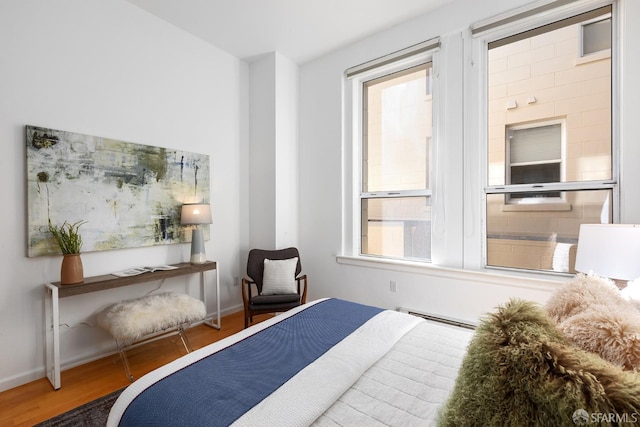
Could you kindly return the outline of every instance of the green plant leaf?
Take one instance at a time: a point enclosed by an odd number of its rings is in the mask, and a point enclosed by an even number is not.
[[[88,221],[81,221],[71,224],[66,221],[60,226],[54,226],[49,218],[48,227],[50,232],[58,244],[63,254],[75,254],[80,253],[82,246],[82,237],[79,233],[79,228]]]

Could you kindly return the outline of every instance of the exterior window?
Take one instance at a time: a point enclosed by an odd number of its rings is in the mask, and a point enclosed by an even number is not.
[[[431,65],[430,62],[362,82],[362,177],[360,199],[361,213],[361,254],[403,259],[430,260],[431,195],[429,178],[432,129]]]
[[[582,54],[611,48],[611,6],[599,9],[526,31],[518,31],[505,38],[489,42],[487,51],[488,135],[486,203],[486,266],[545,271],[573,272],[579,226],[583,223],[613,222],[613,202],[618,192],[612,146],[612,55],[604,55],[589,61],[580,61]]]
[[[611,49],[611,18],[597,20],[583,24],[581,28],[582,32],[582,57],[587,55],[606,50]]]
[[[530,184],[560,182],[563,163],[562,158],[562,125],[558,123],[545,125],[532,126],[507,126],[507,135],[508,165],[507,171],[509,184]],[[532,192],[528,193],[513,193],[509,195],[508,203],[536,203],[552,201],[560,201],[560,192]]]

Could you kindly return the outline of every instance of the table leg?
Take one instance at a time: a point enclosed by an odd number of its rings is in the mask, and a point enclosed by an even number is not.
[[[219,265],[216,261],[216,266],[215,270],[216,276],[216,302],[217,310],[216,312],[217,322],[214,322],[213,318],[209,318],[205,319],[204,323],[209,326],[219,330],[221,329],[221,324],[220,301],[220,284]],[[204,272],[201,272],[200,275],[201,286],[201,290],[203,297],[204,302],[206,307],[207,301],[206,294],[207,296],[206,287],[204,281]]]
[[[45,345],[46,349],[45,358],[45,367],[47,377],[55,390],[61,389],[60,364],[60,347],[59,324],[59,305],[58,288],[48,283],[45,286],[44,317],[45,315]]]

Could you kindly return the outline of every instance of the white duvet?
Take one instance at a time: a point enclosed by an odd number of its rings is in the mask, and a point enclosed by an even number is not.
[[[457,374],[473,331],[437,323],[393,311],[386,311],[377,315],[298,374],[238,420],[232,425],[251,427],[260,425],[299,426],[317,425],[322,426],[420,426],[435,425],[439,408],[446,400],[454,385]]]
[[[446,400],[452,388],[473,331],[429,321],[406,314],[389,310],[379,313],[354,332],[292,378],[277,390],[237,420],[233,426],[305,426],[314,424],[321,426],[370,426],[383,425],[394,426],[435,425],[439,408]],[[255,333],[273,323],[290,316],[305,307],[303,306],[183,357],[141,378],[124,391],[114,406],[107,425],[116,425],[128,403],[139,392],[162,377],[202,357],[205,352],[209,353]]]
[[[391,350],[372,366],[335,402],[313,423],[319,426],[426,426],[436,425],[438,410],[443,405],[452,389],[467,346],[473,334],[473,330],[424,321],[407,333]]]

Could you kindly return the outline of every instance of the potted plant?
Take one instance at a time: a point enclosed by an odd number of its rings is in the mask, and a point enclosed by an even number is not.
[[[61,269],[61,278],[60,283],[63,285],[83,283],[83,268],[82,261],[80,257],[80,253],[82,246],[82,237],[79,232],[79,228],[87,221],[81,221],[71,224],[66,221],[60,226],[54,226],[49,218],[48,229],[58,244],[63,255],[63,259]]]

